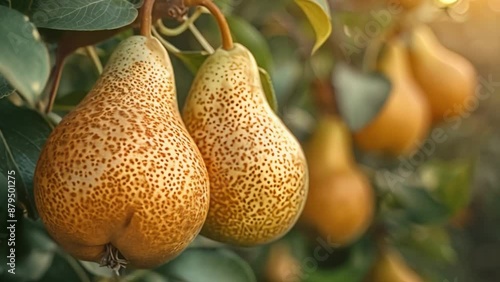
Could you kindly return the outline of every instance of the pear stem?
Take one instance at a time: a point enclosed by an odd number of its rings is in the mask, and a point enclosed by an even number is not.
[[[220,30],[222,39],[222,49],[229,50],[233,49],[233,41],[230,29],[228,25],[227,21],[225,17],[218,7],[210,0],[185,0],[185,6],[202,6],[208,9],[210,13],[214,16],[216,20]]]
[[[128,261],[128,260],[124,258],[120,258],[121,254],[118,249],[109,243],[105,245],[105,251],[100,261],[100,267],[105,266],[113,270],[116,276],[120,276],[120,270],[127,267]]]
[[[140,30],[140,34],[146,37],[150,38],[151,36],[152,22],[152,18],[153,8],[155,0],[145,0],[142,9],[141,23]]]
[[[92,61],[94,64],[99,75],[102,74],[103,70],[103,66],[101,61],[100,60],[96,50],[95,46],[91,45],[93,46],[89,46],[85,47],[85,51],[87,55]]]

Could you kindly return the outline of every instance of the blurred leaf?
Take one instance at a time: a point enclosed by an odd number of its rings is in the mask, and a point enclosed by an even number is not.
[[[0,5],[0,39],[0,72],[13,88],[17,89],[30,104],[34,105],[38,97],[41,93],[49,77],[49,55],[47,50],[40,38],[40,36],[34,25],[29,21],[28,17],[16,11]]]
[[[88,282],[92,281],[88,277],[83,268],[79,265],[77,261],[67,254],[60,252],[56,252],[53,259],[52,263],[49,269],[44,273],[43,277],[38,280],[40,282],[60,282],[75,281]]]
[[[114,276],[114,271],[107,267],[101,267],[98,263],[86,261],[78,261],[80,265],[90,273],[97,276],[102,277],[106,277],[110,278]]]
[[[34,0],[33,5],[33,13],[32,18],[34,23],[39,27],[62,30],[71,30],[88,31],[97,30],[114,29],[125,26],[133,22],[138,14],[136,7],[130,2],[126,0],[81,0],[77,1],[69,0]]]
[[[358,281],[362,281],[370,269],[371,266],[375,259],[375,248],[371,240],[365,237],[353,245],[348,261],[340,266],[330,270],[325,269],[311,270],[304,269],[303,277],[305,282],[335,282]]]
[[[6,240],[8,237],[9,231],[7,228],[6,224],[8,217],[8,180],[7,176],[1,173],[0,174],[0,229],[0,244],[5,244]],[[1,268],[3,266],[0,266],[0,270]],[[1,270],[0,273],[1,275]]]
[[[74,109],[83,99],[87,94],[87,92],[76,92],[70,93],[59,98],[59,96],[56,100],[53,107],[53,111],[59,112],[66,113]]]
[[[268,103],[272,110],[276,113],[278,112],[278,107],[277,100],[275,94],[274,88],[272,83],[271,78],[265,69],[261,68],[259,68],[259,73],[262,86]]]
[[[127,276],[126,277],[126,281],[133,282],[185,282],[181,280],[171,279],[170,279],[158,273],[153,271],[143,270],[138,270]]]
[[[0,162],[0,173],[6,174],[8,170],[15,170],[16,184],[16,197],[18,204],[22,204],[27,211],[30,217],[35,218],[37,217],[33,194],[33,176],[36,165],[41,149],[52,129],[48,122],[38,113],[32,110],[15,106],[6,99],[0,100],[0,156],[4,161]]]
[[[240,0],[213,0],[213,1],[225,15],[228,15],[233,11],[234,7],[240,3]]]
[[[331,33],[332,29],[331,19],[329,6],[326,0],[295,0],[295,3],[303,10],[311,24],[316,34],[316,41],[314,46],[312,52],[313,53],[327,40]]]
[[[391,190],[397,200],[403,207],[409,219],[417,223],[426,224],[440,222],[448,218],[449,214],[446,208],[442,205],[434,198],[432,196],[428,190],[421,188],[400,185],[402,186],[393,186]]]
[[[173,261],[155,270],[159,273],[166,275],[166,277],[172,277],[180,281],[184,281],[189,282],[193,281],[214,282],[251,282],[256,281],[255,275],[249,265],[243,259],[233,252],[227,249],[213,249],[189,248]]]
[[[449,209],[451,214],[455,214],[456,213],[468,205],[470,198],[471,180],[473,169],[473,162],[450,162],[434,161],[424,167],[421,172],[423,181],[426,181],[428,186],[437,196],[442,203]]]
[[[271,74],[278,104],[282,110],[287,107],[290,101],[290,97],[297,89],[298,84],[305,80],[304,67],[296,51],[298,47],[288,36],[277,36],[269,39],[269,44],[273,59]]]
[[[194,74],[196,74],[198,70],[204,62],[209,55],[211,55],[206,52],[202,51],[188,51],[184,52],[172,52],[173,56],[174,55],[181,60],[190,71]]]
[[[249,22],[242,18],[234,16],[230,16],[226,18],[231,29],[231,32],[235,41],[241,44],[247,48],[254,56],[259,66],[269,72],[272,62],[272,58],[271,54],[270,49],[267,42],[261,33],[252,25]]]
[[[10,4],[11,8],[16,10],[24,14],[26,14],[29,12],[31,4],[32,4],[32,0],[6,0],[8,6],[10,2]],[[1,5],[1,0],[0,3]]]
[[[332,75],[332,71],[334,67],[334,63],[335,59],[332,53],[330,48],[320,48],[310,59],[310,64],[315,76],[320,80],[325,81],[330,79]]]
[[[54,256],[54,252],[57,248],[56,244],[51,240],[43,228],[40,222],[36,222],[23,217],[21,210],[16,210],[16,217],[17,221],[15,224],[15,246],[9,246],[15,248],[15,276],[8,273],[0,276],[0,280],[5,281],[13,281],[8,278],[16,277],[14,281],[38,281],[44,274],[51,265]],[[5,256],[0,256],[1,267],[4,267],[11,260]],[[10,251],[6,252],[1,252],[10,254]],[[3,277],[1,277],[7,275],[9,276]],[[4,247],[2,243],[2,248]]]
[[[336,92],[339,110],[344,119],[351,130],[357,131],[363,128],[379,113],[390,94],[391,84],[389,80],[381,74],[377,73],[361,73],[342,63],[338,63],[334,71],[333,82]]]
[[[426,260],[436,262],[453,263],[456,259],[456,254],[451,242],[450,237],[446,229],[442,226],[414,226],[405,233],[409,236],[405,238],[399,238],[400,243],[411,248],[416,252],[423,254]]]
[[[15,90],[15,89],[11,87],[7,80],[1,75],[0,76],[0,99],[1,99],[12,94]]]

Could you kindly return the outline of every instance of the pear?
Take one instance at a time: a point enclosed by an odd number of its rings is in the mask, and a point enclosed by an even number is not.
[[[134,267],[147,268],[156,266],[178,255],[198,234],[208,213],[209,201],[209,187],[208,174],[201,155],[182,122],[177,104],[173,70],[167,52],[156,39],[142,36],[132,36],[121,43],[113,53],[104,71],[90,92],[74,110],[65,116],[46,141],[37,164],[34,180],[34,191],[37,209],[48,232],[65,250],[78,259],[106,263],[111,249],[111,257],[122,256]]]
[[[391,92],[385,104],[377,115],[369,124],[354,135],[357,144],[362,150],[379,152],[395,156],[404,155],[409,155],[415,151],[427,135],[430,127],[430,111],[429,106],[418,84],[413,80],[409,66],[407,51],[401,40],[393,40],[388,43],[384,52],[379,62],[379,70],[389,78],[392,84]]]
[[[285,243],[278,242],[270,247],[268,256],[266,264],[264,270],[264,274],[267,282],[296,282],[301,280],[299,279],[303,276],[302,269],[300,263],[297,258],[294,257],[289,246]]]
[[[402,8],[404,10],[408,11],[412,10],[422,4],[423,0],[389,0],[387,1],[389,6],[393,6],[393,9],[398,9]]]
[[[253,56],[243,45],[236,44],[230,50],[218,49],[207,59],[198,71],[184,106],[183,117],[187,128],[201,152],[209,173],[211,201],[208,215],[201,234],[215,240],[241,246],[251,246],[268,243],[281,237],[294,225],[302,210],[306,199],[308,187],[308,174],[306,161],[300,145],[267,103],[260,79],[257,65]]]
[[[407,265],[401,255],[397,251],[393,250],[382,250],[382,252],[377,259],[371,271],[367,280],[369,282],[423,282],[423,279],[412,269]]]
[[[475,94],[475,88],[477,84],[475,67],[466,59],[441,45],[432,30],[427,25],[420,25],[414,29],[411,35],[411,44],[409,50],[409,56],[411,63],[411,67],[416,80],[424,91],[423,92],[430,105],[433,123],[437,123],[452,117],[458,116],[467,111],[464,105]]]
[[[302,217],[302,221],[313,228],[332,245],[347,245],[360,237],[366,230],[372,221],[375,207],[373,190],[367,178],[356,165],[352,152],[350,133],[345,125],[338,117],[328,116],[322,116],[317,127],[308,142],[305,150],[310,172],[310,186],[309,193]]]

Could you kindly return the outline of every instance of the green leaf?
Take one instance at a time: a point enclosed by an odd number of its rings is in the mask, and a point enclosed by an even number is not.
[[[36,165],[41,149],[52,129],[48,122],[38,113],[30,109],[17,107],[12,104],[5,98],[0,101],[0,156],[4,161],[0,162],[0,173],[5,175],[8,170],[15,170],[17,200],[27,211],[29,216],[36,218],[37,216],[36,209],[34,205],[33,188],[33,176]]]
[[[68,94],[61,97],[56,98],[53,108],[53,111],[58,113],[65,114],[69,112],[75,108],[83,99],[88,93],[86,92],[81,91],[73,92]]]
[[[468,205],[470,198],[471,181],[474,164],[468,161],[442,162],[444,161],[434,161],[423,167],[421,173],[422,177],[428,186],[445,206],[448,208],[451,214],[455,214],[456,213]]]
[[[1,76],[2,74],[12,87],[16,89],[33,106],[38,97],[41,93],[48,79],[50,70],[49,63],[49,57],[47,49],[40,39],[40,35],[35,27],[26,16],[16,11],[0,5],[0,39],[0,73]]]
[[[181,60],[190,71],[194,74],[196,74],[198,70],[204,62],[209,55],[211,55],[206,52],[202,51],[188,51],[184,52],[172,52],[173,56],[174,55]]]
[[[432,261],[438,263],[453,263],[456,259],[457,254],[453,248],[450,237],[446,229],[442,226],[413,225],[406,233],[407,237],[399,238],[400,244],[410,248],[423,255],[426,260]]]
[[[294,102],[292,98],[297,91],[300,91],[300,85],[305,85],[306,75],[304,66],[300,58],[297,53],[297,44],[287,36],[278,36],[270,38],[269,43],[272,52],[273,62],[271,73],[271,77],[273,78],[273,84],[278,102],[279,105],[288,105]]]
[[[231,32],[235,41],[245,46],[254,56],[256,60],[258,65],[263,68],[268,72],[272,63],[272,58],[270,48],[262,34],[252,25],[247,21],[242,18],[234,16],[230,16],[226,18],[231,29]]]
[[[227,282],[255,282],[256,278],[251,268],[243,259],[233,252],[227,249],[189,248],[183,252],[180,256],[173,261],[155,270],[156,271],[168,277],[171,277],[181,281]]]
[[[449,217],[449,214],[446,208],[436,199],[431,195],[429,191],[423,188],[400,185],[390,188],[393,194],[397,200],[405,209],[406,216],[413,221],[420,224],[441,223]]]
[[[304,12],[306,16],[310,22],[315,32],[316,36],[316,40],[312,52],[313,53],[327,40],[330,35],[332,31],[331,17],[330,12],[329,6],[326,0],[295,0],[295,2]]]
[[[334,282],[357,281],[362,281],[369,270],[375,259],[375,247],[373,243],[365,237],[352,246],[347,262],[333,269],[322,269],[314,271],[304,271],[303,276],[305,282]],[[310,261],[309,257],[308,261]]]
[[[39,281],[42,282],[56,282],[79,281],[91,281],[87,276],[84,270],[78,263],[76,260],[67,254],[60,252],[56,252],[53,259],[52,263],[50,267]]]
[[[51,265],[57,245],[51,240],[40,222],[33,221],[23,217],[21,210],[16,210],[16,216],[17,222],[15,223],[15,281],[38,281],[44,274]],[[0,264],[3,266],[7,265],[7,260],[6,256],[0,256]],[[0,281],[8,281],[13,275],[7,274],[7,280],[0,274]],[[11,246],[7,246],[9,251],[3,249],[1,254],[10,253]],[[2,243],[2,248],[5,246]]]
[[[24,14],[26,14],[29,12],[31,4],[32,4],[32,0],[6,0],[8,6],[9,5],[10,7],[10,8],[14,9]],[[1,0],[0,3],[1,5]]]
[[[259,68],[259,73],[262,86],[268,103],[272,110],[276,113],[278,112],[278,105],[273,85],[270,76],[265,69],[261,68]]]
[[[15,90],[15,89],[11,87],[7,80],[2,76],[0,74],[0,99],[1,99],[8,96],[14,92]]]
[[[110,278],[114,276],[114,271],[111,269],[107,267],[103,267],[99,264],[95,262],[83,261],[79,261],[80,265],[90,273],[97,276],[102,277],[106,277]]]
[[[225,15],[231,14],[235,6],[237,6],[240,2],[240,0],[213,0],[213,1]]]
[[[34,23],[39,27],[62,30],[74,30],[85,31],[114,29],[122,27],[131,23],[136,19],[138,12],[135,5],[126,0],[81,0],[77,1],[69,0],[35,0],[33,4],[33,13],[32,18]]]
[[[351,130],[357,131],[365,127],[379,113],[389,96],[391,89],[391,83],[386,77],[378,73],[363,73],[355,70],[343,63],[338,63],[334,71],[333,82],[336,91],[339,110],[344,119]]]

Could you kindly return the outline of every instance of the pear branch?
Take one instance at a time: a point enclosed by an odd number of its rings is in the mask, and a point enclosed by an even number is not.
[[[217,6],[210,0],[185,0],[186,6],[202,6],[208,9],[210,13],[214,16],[216,20],[220,30],[222,39],[222,48],[226,50],[231,50],[233,47],[233,41],[231,33],[227,21],[225,17]]]
[[[146,37],[151,37],[152,21],[153,5],[154,7],[155,0],[145,0],[141,11],[142,11],[141,21],[140,34]]]

